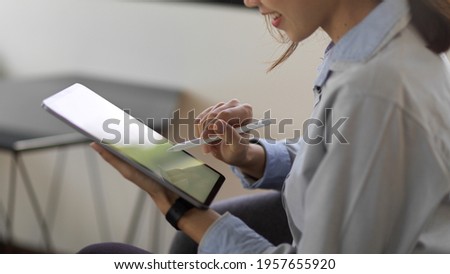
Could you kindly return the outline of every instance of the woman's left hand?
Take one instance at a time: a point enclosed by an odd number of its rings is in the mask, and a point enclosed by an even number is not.
[[[114,155],[103,147],[96,143],[92,143],[91,146],[95,151],[99,153],[101,157],[116,169],[123,177],[132,182],[145,191],[152,197],[156,204],[160,209],[163,214],[165,214],[176,199],[177,195],[163,187],[158,183],[153,180],[149,177],[132,166]]]
[[[121,173],[123,177],[131,181],[148,193],[152,198],[157,206],[165,216],[174,202],[178,198],[176,194],[166,189],[156,182],[135,168],[120,159],[98,144],[94,143],[90,146],[99,153],[104,160],[105,160]],[[204,210],[193,208],[186,213],[178,222],[178,227],[196,242],[199,243],[209,228],[221,215],[210,209]]]

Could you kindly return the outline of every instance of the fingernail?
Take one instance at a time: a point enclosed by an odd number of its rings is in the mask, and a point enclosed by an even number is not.
[[[215,131],[221,134],[224,133],[225,129],[225,127],[222,121],[216,121],[218,122],[214,123],[215,127]]]
[[[211,123],[208,127],[208,130],[215,131],[218,129],[218,125],[217,127],[216,123],[212,124]]]

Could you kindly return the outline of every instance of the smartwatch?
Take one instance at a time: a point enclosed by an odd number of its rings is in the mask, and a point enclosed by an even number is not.
[[[175,229],[179,230],[178,225],[177,225],[182,216],[188,211],[194,207],[193,205],[182,198],[180,197],[174,203],[166,214],[166,219]]]

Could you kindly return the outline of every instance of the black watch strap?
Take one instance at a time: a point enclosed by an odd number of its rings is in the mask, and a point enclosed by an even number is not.
[[[177,223],[186,212],[194,207],[194,206],[182,198],[180,197],[174,203],[166,214],[166,219],[175,229],[179,230]]]

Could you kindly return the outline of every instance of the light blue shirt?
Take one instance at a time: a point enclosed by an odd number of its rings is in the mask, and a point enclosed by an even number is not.
[[[333,109],[334,122],[341,117],[349,117],[341,132],[350,143],[346,144],[335,142],[312,145],[302,141],[292,144],[259,140],[266,152],[266,164],[264,176],[256,182],[233,168],[245,187],[284,190],[283,198],[294,242],[275,246],[249,228],[240,220],[230,214],[225,214],[210,227],[199,245],[199,253],[373,253],[450,252],[450,238],[450,110],[450,85],[448,60],[429,51],[411,25],[408,0],[384,0],[361,22],[351,30],[335,45],[331,45],[327,51],[314,87],[315,103],[311,117],[325,121],[325,109]],[[314,129],[313,136],[324,136],[326,127]]]

